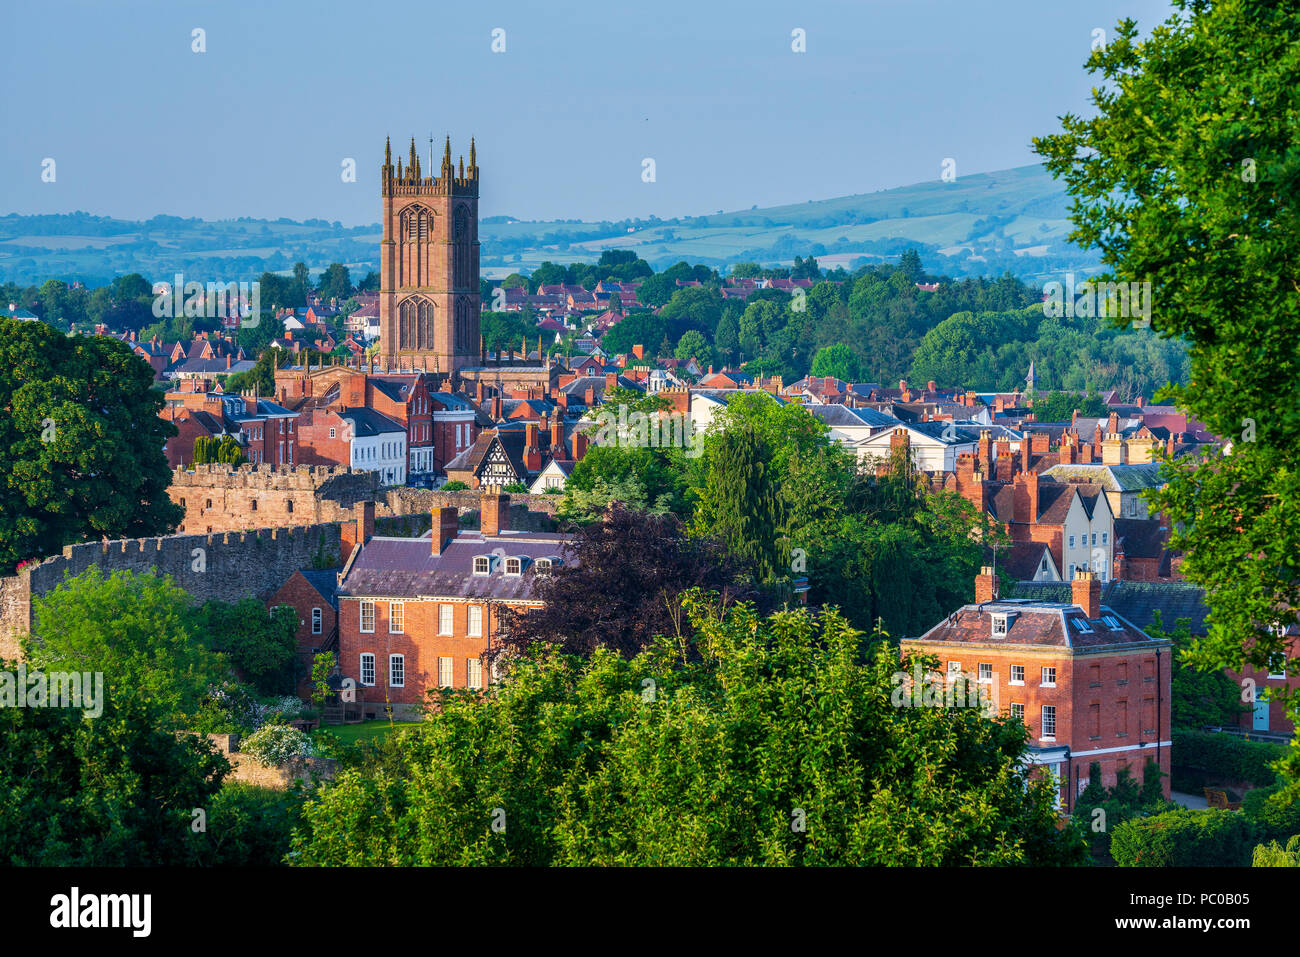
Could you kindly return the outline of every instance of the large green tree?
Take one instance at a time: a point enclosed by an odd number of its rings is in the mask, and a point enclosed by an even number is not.
[[[802,609],[763,617],[744,603],[722,610],[697,592],[681,603],[693,626],[681,641],[665,638],[630,659],[603,648],[586,658],[540,651],[513,661],[506,679],[472,700],[453,693],[421,729],[404,732],[374,771],[347,770],[307,802],[295,862],[306,865],[919,865],[1080,864],[1086,846],[1076,829],[1060,829],[1051,788],[1024,773],[1025,730],[1020,721],[989,718],[976,708],[896,707],[900,659],[885,641],[870,662],[860,660],[861,635],[833,610],[816,616]]]
[[[1062,131],[1034,143],[1073,198],[1074,241],[1100,249],[1111,279],[1151,283],[1152,324],[1161,334],[1182,336],[1190,343],[1191,381],[1167,394],[1231,444],[1230,453],[1174,463],[1168,486],[1155,499],[1175,530],[1171,544],[1187,553],[1181,572],[1204,588],[1211,611],[1208,634],[1187,657],[1209,667],[1278,667],[1288,655],[1281,627],[1296,622],[1300,599],[1300,308],[1300,82],[1300,2],[1293,0],[1174,1],[1175,13],[1143,40],[1133,20],[1121,21],[1111,42],[1092,53],[1087,68],[1103,80],[1093,95],[1095,116],[1062,116]],[[1300,777],[1300,740],[1288,770]],[[1291,696],[1292,715],[1300,721],[1300,701]]]
[[[153,371],[118,340],[97,336],[64,336],[45,323],[0,320],[0,497],[0,570],[8,571],[19,561],[55,553],[64,545],[91,539],[153,536],[172,532],[184,513],[166,494],[171,475],[162,446],[177,430],[158,416],[163,404],[162,394],[153,388]]]

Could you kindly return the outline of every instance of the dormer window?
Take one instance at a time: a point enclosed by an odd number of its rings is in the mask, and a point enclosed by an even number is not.
[[[1116,631],[1122,631],[1123,627],[1116,617],[1112,616],[1105,616],[1101,619],[1109,629]]]
[[[505,561],[505,574],[509,576],[517,576],[522,573],[523,563],[523,559],[516,557],[508,557]]]
[[[536,559],[533,564],[536,574],[546,574],[550,572],[552,568],[552,559],[543,557]]]
[[[491,567],[491,558],[488,556],[477,556],[474,560],[473,571],[475,575],[486,575],[490,573]]]
[[[1008,625],[1008,616],[1005,614],[994,614],[991,616],[992,624],[992,631],[991,633],[993,638],[1003,638],[1007,635]]]
[[[1076,630],[1081,633],[1091,633],[1093,630],[1087,620],[1082,618],[1073,618],[1071,621]]]

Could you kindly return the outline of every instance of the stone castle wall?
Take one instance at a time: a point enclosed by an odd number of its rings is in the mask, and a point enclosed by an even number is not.
[[[266,597],[299,569],[309,567],[322,560],[336,564],[340,553],[341,526],[338,522],[312,525],[215,534],[191,534],[79,544],[65,547],[61,554],[25,566],[16,575],[0,578],[0,658],[11,660],[18,658],[18,636],[31,630],[31,598],[45,595],[70,575],[76,576],[95,564],[107,575],[120,570],[168,575],[198,603],[210,600],[234,601],[247,597]]]

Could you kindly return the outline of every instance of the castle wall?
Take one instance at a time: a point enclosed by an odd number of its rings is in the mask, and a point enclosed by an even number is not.
[[[0,578],[0,658],[11,660],[18,658],[17,636],[31,630],[31,599],[49,593],[68,576],[79,575],[95,564],[107,575],[120,570],[171,576],[176,585],[186,590],[196,605],[208,600],[235,601],[247,597],[265,597],[282,585],[294,572],[323,560],[336,564],[341,544],[341,528],[338,522],[314,525],[206,535],[182,535],[66,545],[61,554],[24,567],[17,575]]]

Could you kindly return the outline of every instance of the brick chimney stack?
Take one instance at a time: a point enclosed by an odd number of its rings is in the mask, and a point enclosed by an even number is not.
[[[481,513],[480,528],[483,536],[494,536],[509,530],[509,508],[510,496],[502,492],[500,486],[485,486],[481,496]]]
[[[993,464],[991,430],[982,428],[978,446],[978,467],[986,476],[993,475]]]
[[[632,355],[638,360],[644,359],[644,346],[641,344],[634,344],[632,348]]]
[[[491,404],[491,416],[494,422],[499,422],[502,418],[502,399],[499,393],[493,396]]]
[[[1028,473],[1031,469],[1031,440],[1029,432],[1025,432],[1020,443],[1020,468],[1022,472]]]
[[[523,458],[525,469],[530,472],[537,472],[541,470],[540,431],[538,423],[529,421],[525,427],[525,445]]]
[[[583,459],[585,455],[588,445],[588,437],[585,432],[575,431],[573,438],[573,457],[575,462]]]
[[[975,580],[975,601],[979,604],[994,601],[998,594],[998,578],[992,566],[983,566]]]
[[[566,458],[564,446],[563,423],[559,417],[557,416],[550,426],[550,452],[552,457],[561,459]]]
[[[456,537],[458,533],[458,509],[453,506],[443,506],[434,511],[433,515],[432,544],[432,555],[440,555]]]
[[[618,374],[614,372],[605,373],[605,391],[610,392],[618,387]]]
[[[1083,609],[1085,616],[1090,620],[1097,620],[1100,616],[1100,601],[1101,585],[1094,572],[1085,570],[1077,570],[1071,584],[1072,588],[1072,599],[1073,603]]]

